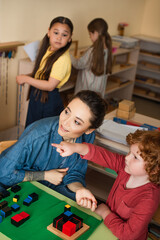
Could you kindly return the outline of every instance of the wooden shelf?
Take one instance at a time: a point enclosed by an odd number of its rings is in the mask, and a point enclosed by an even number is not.
[[[136,35],[135,37],[140,40],[139,41],[140,45],[140,50],[139,61],[137,69],[137,78],[144,78],[144,81],[139,80],[141,79],[136,79],[135,86],[134,95],[140,96],[145,98],[159,102],[160,102],[160,51],[160,38],[156,38],[148,36],[142,35]],[[151,82],[147,82],[147,79],[150,79]],[[137,88],[138,85],[140,88],[140,90],[135,88]]]
[[[136,78],[136,82],[142,84],[144,87],[144,85],[153,87],[157,88],[158,87],[159,89],[160,85],[160,84],[152,83],[151,83],[137,79]]]
[[[137,96],[138,96],[152,100],[159,102],[160,102],[160,98],[152,97],[146,94],[141,94],[137,92],[136,91],[135,89],[133,93],[133,94]]]
[[[11,51],[16,50],[18,46],[21,46],[25,44],[22,42],[16,41],[14,42],[10,42],[0,43],[0,51]]]
[[[153,53],[144,51],[140,51],[140,56],[142,56],[146,58],[147,60],[152,59],[158,59],[156,60],[160,61],[160,55]]]
[[[119,64],[117,64],[113,66],[112,71],[112,75],[123,72],[123,71],[127,71],[133,68],[134,67],[136,66],[132,64],[125,65]]]
[[[156,74],[160,74],[160,71],[158,70],[156,70],[143,66],[141,65],[142,64],[138,65],[138,70],[148,71]]]
[[[133,84],[133,81],[130,81],[126,82],[114,88],[107,90],[107,87],[106,90],[105,94],[109,94],[115,92],[115,91],[119,91],[124,88],[128,86]]]
[[[139,40],[152,43],[156,43],[159,44],[160,40],[160,38],[156,37],[154,37],[146,35],[141,34],[139,35],[134,35],[134,37],[139,39]]]

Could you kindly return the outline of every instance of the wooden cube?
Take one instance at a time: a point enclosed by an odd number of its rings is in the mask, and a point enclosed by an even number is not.
[[[120,109],[117,109],[117,114],[115,115],[119,118],[126,119],[127,120],[133,117],[136,111],[136,108],[135,108],[131,111],[124,111]]]
[[[133,110],[135,106],[135,103],[132,101],[126,100],[122,100],[124,101],[119,102],[119,109],[124,111],[128,111],[129,112]]]

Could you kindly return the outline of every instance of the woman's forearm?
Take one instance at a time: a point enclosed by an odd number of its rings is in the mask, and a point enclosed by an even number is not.
[[[46,180],[44,179],[45,173],[44,171],[34,171],[36,172],[32,171],[25,171],[25,176],[23,181],[25,182],[26,181],[33,181],[42,180]]]

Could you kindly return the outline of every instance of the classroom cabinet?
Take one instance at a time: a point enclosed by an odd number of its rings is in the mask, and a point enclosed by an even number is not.
[[[160,102],[160,38],[151,37],[142,35],[133,36],[139,40],[140,48],[140,52],[138,62],[134,92],[134,95],[140,96],[145,98],[159,102]]]
[[[113,61],[112,74],[108,77],[107,82],[106,90],[105,94],[105,98],[116,98],[119,100],[126,99],[131,100],[132,98],[133,90],[135,81],[135,77],[137,68],[137,64],[139,53],[139,48],[133,48],[129,49],[123,48],[118,48],[114,54],[113,52]]]

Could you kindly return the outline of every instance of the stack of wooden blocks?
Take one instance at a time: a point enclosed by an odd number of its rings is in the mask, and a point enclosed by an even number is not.
[[[135,104],[133,101],[126,100],[122,100],[124,101],[119,102],[119,106],[117,110],[117,117],[120,118],[127,119],[127,120],[133,117],[136,111]]]

